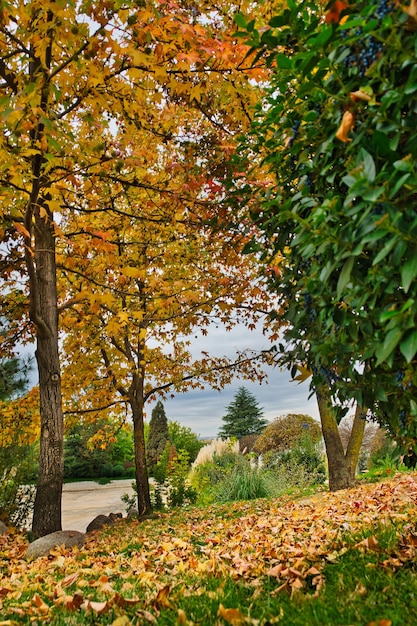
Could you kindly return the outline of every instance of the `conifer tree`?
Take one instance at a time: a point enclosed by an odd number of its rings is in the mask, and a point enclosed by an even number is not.
[[[149,433],[147,445],[147,460],[149,473],[152,474],[153,469],[158,462],[169,440],[168,422],[162,402],[158,401],[152,412],[149,428]]]
[[[268,423],[262,416],[262,411],[255,397],[245,387],[240,386],[232,401],[227,408],[227,412],[222,418],[224,425],[219,432],[219,436],[223,438],[234,437],[240,438],[247,435],[260,434]]]

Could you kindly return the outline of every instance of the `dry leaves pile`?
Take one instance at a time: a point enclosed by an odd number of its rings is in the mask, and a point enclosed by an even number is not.
[[[205,510],[192,510],[183,514],[163,515],[158,519],[143,523],[122,521],[117,525],[89,538],[82,550],[57,549],[49,556],[28,563],[24,557],[27,544],[21,535],[0,536],[0,616],[3,604],[16,615],[17,620],[24,615],[46,618],[60,606],[75,611],[89,611],[98,615],[114,609],[119,616],[112,624],[119,626],[130,623],[125,614],[133,611],[143,622],[155,623],[161,610],[174,608],[178,614],[177,623],[189,624],[183,611],[176,608],[176,598],[186,595],[198,596],[208,592],[203,583],[208,577],[240,579],[261,593],[265,576],[276,580],[275,594],[285,590],[292,594],[307,587],[318,595],[324,584],[323,568],[326,563],[336,561],[348,548],[345,537],[364,529],[392,523],[401,527],[397,550],[388,554],[381,553],[381,566],[396,569],[416,556],[417,538],[413,533],[417,509],[417,473],[398,475],[383,483],[366,485],[335,493],[321,493],[299,502],[271,501],[261,500]],[[249,623],[238,609],[225,607],[219,603],[218,616],[228,623]],[[367,538],[356,543],[358,549],[379,551],[379,543],[369,532]],[[0,624],[14,624],[8,620]]]

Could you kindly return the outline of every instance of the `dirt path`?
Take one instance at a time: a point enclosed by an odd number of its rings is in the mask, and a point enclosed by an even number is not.
[[[121,496],[127,492],[130,497],[134,493],[132,487],[132,479],[125,480],[117,480],[105,485],[100,485],[96,482],[92,481],[65,484],[63,489],[62,512],[62,526],[64,530],[77,530],[85,533],[88,524],[99,514],[106,514],[119,512],[126,516],[126,504],[121,500]]]

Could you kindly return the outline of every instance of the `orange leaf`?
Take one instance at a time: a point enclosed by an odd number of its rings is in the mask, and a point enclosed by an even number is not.
[[[237,625],[245,623],[245,618],[241,612],[237,609],[229,608],[225,608],[221,603],[218,612],[218,616],[225,620],[227,622],[233,625]]]
[[[351,140],[348,136],[350,132],[354,125],[354,117],[353,113],[349,111],[345,111],[342,120],[341,124],[336,134],[336,138],[345,143],[351,141]]]
[[[325,19],[326,23],[338,23],[340,20],[340,16],[341,12],[348,8],[348,3],[341,0],[336,0],[333,4],[330,9],[326,15]]]

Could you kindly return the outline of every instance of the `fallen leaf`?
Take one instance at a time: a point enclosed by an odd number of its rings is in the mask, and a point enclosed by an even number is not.
[[[131,621],[129,619],[126,615],[124,615],[117,618],[112,622],[111,626],[129,626],[131,625]]]
[[[172,604],[169,600],[169,596],[170,588],[168,585],[158,591],[155,601],[155,604],[157,608],[172,608]]]
[[[220,617],[230,624],[234,625],[244,624],[245,618],[243,614],[238,609],[230,608],[225,608],[221,603],[218,612],[218,617]]]
[[[105,613],[111,609],[111,603],[107,601],[98,602],[89,600],[87,599],[81,606],[82,609],[96,613],[100,615]]]

